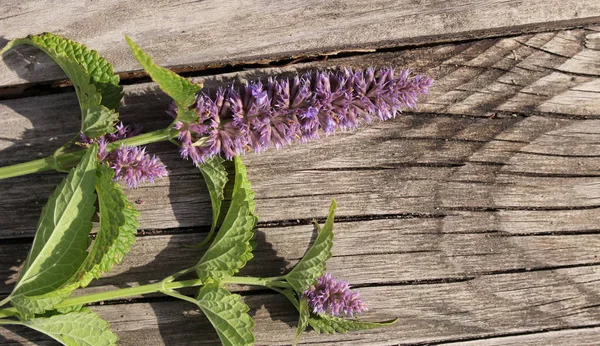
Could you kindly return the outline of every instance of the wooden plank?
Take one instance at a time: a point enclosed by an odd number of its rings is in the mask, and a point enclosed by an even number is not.
[[[297,145],[282,152],[270,151],[262,155],[247,155],[246,161],[257,197],[258,212],[264,222],[280,221],[324,217],[331,197],[339,198],[339,216],[359,216],[415,214],[428,216],[447,215],[457,211],[538,211],[562,209],[588,226],[574,229],[588,230],[592,227],[587,220],[588,215],[597,215],[600,195],[596,188],[599,147],[587,146],[587,157],[572,157],[565,153],[594,142],[600,124],[598,120],[567,120],[538,117],[501,119],[407,116],[390,123],[375,125],[354,134],[345,134],[304,145]],[[171,169],[171,177],[136,190],[127,190],[132,201],[145,201],[138,206],[142,213],[141,229],[154,229],[208,225],[210,221],[208,196],[196,168],[180,164],[172,144],[157,146],[157,153]],[[56,173],[10,179],[0,182],[4,194],[1,215],[3,220],[13,220],[11,225],[2,225],[0,237],[9,238],[33,235],[41,206],[62,175]],[[540,155],[533,161],[531,155],[551,137],[568,138],[550,147],[559,155]],[[492,229],[504,229],[502,222],[496,222]],[[574,213],[568,209],[590,209],[586,212]],[[294,164],[286,165],[282,157]],[[582,134],[582,128],[590,129]],[[389,186],[398,186],[390,191]],[[519,213],[508,213],[514,217]]]
[[[129,35],[151,54],[159,64],[176,67],[180,70],[193,70],[251,62],[266,63],[270,61],[319,54],[335,54],[341,51],[372,50],[377,48],[460,40],[569,27],[600,21],[600,7],[598,3],[580,0],[558,1],[527,0],[523,1],[507,1],[455,0],[440,2],[425,2],[380,0],[340,1],[334,3],[295,1],[267,4],[261,1],[243,1],[229,4],[213,0],[201,1],[149,1],[143,6],[114,0],[88,3],[71,0],[41,7],[38,2],[9,0],[3,3],[4,14],[0,19],[4,40],[23,37],[29,34],[52,32],[64,35],[99,51],[115,65],[117,71],[123,73],[141,69],[131,55],[123,38],[124,33]],[[32,49],[18,49],[16,53],[7,54],[0,63],[0,79],[4,86],[63,79],[64,75],[47,57]]]
[[[419,105],[419,112],[426,112],[450,114],[467,114],[477,116],[524,114],[551,114],[578,115],[584,117],[596,117],[599,101],[600,51],[596,47],[600,46],[600,35],[597,31],[584,29],[580,30],[568,30],[477,41],[461,44],[436,46],[427,48],[337,59],[311,64],[318,66],[329,67],[346,65],[355,67],[407,65],[416,70],[434,77],[436,82],[426,100]]]
[[[477,345],[486,346],[501,345],[505,346],[518,345],[541,346],[552,345],[568,345],[593,346],[598,344],[598,336],[600,333],[600,327],[591,327],[591,328],[555,331],[535,333],[523,335],[492,338],[481,340],[477,340],[462,342],[443,343],[442,345],[462,345],[466,346]]]
[[[210,88],[232,80],[341,65],[358,67],[408,63],[411,68],[433,75],[438,81],[418,112],[406,114],[393,121],[369,126],[354,133],[342,133],[316,142],[245,157],[261,217],[258,252],[244,274],[251,275],[277,274],[297,261],[310,242],[310,218],[324,218],[332,196],[339,200],[337,240],[329,270],[359,286],[373,311],[367,318],[384,319],[400,315],[402,322],[391,328],[332,337],[317,337],[311,332],[303,337],[305,343],[368,344],[420,344],[472,340],[494,340],[489,338],[600,326],[598,304],[599,192],[598,188],[600,120],[593,109],[598,99],[560,96],[566,93],[583,94],[588,85],[594,90],[600,71],[588,63],[585,77],[574,67],[558,69],[572,60],[584,65],[584,57],[596,41],[593,30],[585,29],[480,41],[410,50],[405,52],[382,53],[276,69],[251,70],[241,74],[207,77]],[[137,245],[125,263],[87,291],[142,284],[195,263],[199,254],[180,245],[200,240],[210,222],[208,197],[196,169],[182,162],[171,144],[162,144],[151,147],[171,169],[171,177],[127,193],[142,211],[141,236]],[[46,155],[78,130],[76,96],[67,93],[3,101],[0,105],[0,165],[22,161],[38,153]],[[125,344],[177,344],[192,340],[216,341],[207,323],[184,305],[150,298],[95,308],[110,320]],[[41,207],[62,174],[48,173],[1,181],[2,201],[0,211],[0,294],[5,294],[29,246]],[[285,301],[260,290],[246,294],[257,324],[259,344],[289,344],[293,337],[296,318]],[[125,121],[143,120],[147,130],[165,127],[169,121],[163,113],[169,100],[150,83],[128,86],[122,114]],[[524,89],[547,93],[513,101],[524,94],[517,88],[503,88],[505,78],[522,73]],[[3,331],[0,335],[0,345],[25,342]],[[570,82],[558,85],[538,83],[545,78]],[[542,66],[532,79],[522,67],[531,68]],[[521,60],[511,66],[514,50]]]
[[[417,213],[434,215],[467,208],[480,211],[487,209],[535,209],[541,223],[555,216],[540,209],[595,208],[597,200],[590,197],[599,162],[597,120],[579,121],[550,117],[541,111],[549,106],[537,97],[531,97],[523,109],[538,109],[539,117],[526,118],[500,113],[493,119],[483,119],[414,115],[403,116],[393,122],[371,126],[352,134],[343,133],[308,145],[296,145],[282,152],[270,151],[261,156],[248,155],[246,159],[258,193],[260,213],[265,221],[304,219],[313,216],[323,217],[329,198],[335,196],[346,200],[340,204],[341,215]],[[429,72],[439,81],[425,100],[421,109],[455,115],[446,96],[464,89],[464,83],[478,85],[499,84],[496,65],[504,65],[513,60],[513,48],[518,47],[518,56],[529,61],[527,66],[546,64],[554,71],[568,59],[551,55],[549,48],[535,49],[534,43],[541,47],[551,47],[562,56],[577,55],[593,46],[598,39],[593,30],[573,30],[552,34],[526,35],[517,38],[484,40],[466,44],[412,50],[404,53],[370,55],[338,61],[353,66],[383,65],[388,57],[393,64],[411,60],[414,68]],[[46,155],[77,131],[77,104],[74,94],[53,95],[4,101],[0,104],[0,143],[2,164],[19,162],[30,155]],[[151,147],[171,169],[171,177],[151,186],[129,191],[131,200],[140,201],[144,229],[198,226],[208,226],[208,198],[199,175],[193,167],[182,165],[171,144]],[[17,220],[9,229],[2,230],[0,237],[32,236],[40,207],[60,178],[61,174],[45,174],[40,177],[31,176],[0,182],[4,195],[3,219]],[[141,119],[147,129],[161,128],[170,121],[163,114],[169,100],[150,83],[125,87],[127,92],[121,112],[126,123]],[[334,63],[324,62],[283,69],[249,71],[236,76],[241,78],[280,71],[288,73],[310,67],[330,67]],[[461,84],[449,83],[457,76],[471,74],[452,66],[469,60],[479,72]],[[561,214],[578,215],[577,221],[587,225],[576,230],[597,228],[587,222],[594,209],[575,211],[562,209]],[[503,105],[490,107],[471,103],[474,118],[507,110]],[[234,75],[205,78],[209,88],[227,83]],[[574,112],[569,107],[555,110],[562,116],[567,115],[593,117],[592,113]],[[384,186],[392,181],[401,183],[401,189],[392,192]],[[281,166],[282,156],[294,162],[294,167]],[[459,201],[453,197],[471,193],[475,198]],[[518,64],[510,72],[527,71]],[[511,215],[522,214],[527,210],[510,210]],[[288,192],[288,186],[298,187],[298,193]],[[305,187],[313,189],[312,196],[306,196]],[[496,223],[492,229],[504,229],[502,223]],[[538,177],[542,177],[547,184],[537,185]],[[597,77],[585,77],[587,81],[595,81]],[[548,72],[568,76],[567,72]],[[530,191],[527,199],[521,191]],[[348,183],[349,174],[355,180]],[[572,103],[582,104],[578,98]],[[334,181],[323,186],[324,181]]]
[[[583,234],[514,236],[500,232],[443,232],[445,219],[391,219],[354,222],[338,222],[335,227],[334,257],[327,262],[329,270],[357,285],[465,279],[485,274],[543,269],[577,265],[589,265],[599,263],[598,252],[600,241],[598,234]],[[205,234],[179,234],[139,237],[137,243],[121,265],[116,267],[101,280],[92,285],[94,291],[117,288],[125,284],[148,283],[194,265],[200,258],[202,251],[184,248],[184,244],[189,244],[200,241]],[[290,227],[264,228],[258,230],[255,257],[247,266],[241,274],[253,276],[277,276],[289,269],[301,258],[310,244],[313,227],[307,225]],[[0,282],[0,294],[8,294],[16,279],[17,270],[24,261],[31,244],[0,244]]]
[[[401,321],[389,328],[355,332],[339,335],[317,335],[313,331],[303,334],[301,344],[390,345],[404,344],[414,345],[509,334],[540,332],[544,330],[590,326],[600,327],[600,307],[597,303],[600,287],[597,283],[600,278],[600,266],[592,266],[513,274],[486,275],[464,282],[368,287],[360,288],[361,295],[371,309],[364,317],[375,321],[399,317]],[[186,344],[193,340],[195,344],[215,344],[217,339],[208,322],[191,304],[177,301],[156,301],[148,303],[138,303],[128,304],[125,310],[122,305],[95,306],[94,310],[111,322],[123,345],[163,345]],[[296,328],[297,317],[289,303],[279,295],[266,293],[244,297],[256,322],[255,332],[258,345],[288,345],[293,339]],[[20,341],[24,345],[32,344],[3,329],[0,333],[7,341],[0,340],[0,346]],[[24,329],[17,329],[32,342],[39,342],[43,338]]]

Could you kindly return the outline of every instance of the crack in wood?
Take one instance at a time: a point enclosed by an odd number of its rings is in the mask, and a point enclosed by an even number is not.
[[[544,47],[540,47],[522,42],[518,40],[514,40],[523,46],[546,53],[550,55],[566,59],[569,59],[573,57],[574,56],[569,56],[554,52],[551,51],[543,48]]]
[[[549,70],[553,72],[556,72],[564,74],[569,76],[584,77],[593,77],[595,78],[600,77],[600,75],[595,73],[589,73],[577,72],[569,71],[553,67],[539,65],[535,65],[541,68]]]
[[[445,211],[459,211],[482,212],[488,212],[511,211],[555,211],[578,210],[593,210],[600,209],[600,205],[589,205],[587,206],[546,206],[542,207],[528,206],[512,206],[490,207],[448,207],[444,206],[439,208]]]
[[[401,343],[397,345],[405,346],[426,346],[441,345],[445,344],[450,345],[454,343],[462,343],[472,341],[477,341],[484,342],[487,340],[499,338],[504,338],[542,334],[550,332],[592,329],[600,327],[600,323],[596,324],[573,325],[566,327],[551,327],[513,332],[487,333],[483,335],[479,335],[474,337],[466,337],[446,338],[433,341],[427,341],[412,343]]]
[[[396,214],[377,214],[367,215],[345,216],[336,216],[334,220],[336,223],[351,222],[357,222],[378,220],[399,219],[440,219],[445,217],[448,215],[440,213],[438,214],[414,213],[398,213]],[[311,225],[315,221],[322,224],[327,218],[317,218],[315,219],[280,220],[269,222],[259,222],[258,227],[261,228],[268,228],[283,227],[299,225]]]
[[[197,77],[212,76],[266,67],[276,67],[287,66],[291,64],[304,63],[314,61],[345,59],[351,57],[359,57],[367,54],[403,52],[409,50],[415,49],[434,48],[451,44],[458,45],[467,45],[486,40],[494,40],[520,37],[529,33],[539,34],[560,32],[562,30],[574,30],[578,29],[591,30],[586,28],[587,23],[569,26],[560,26],[553,28],[534,27],[530,30],[526,31],[460,39],[438,40],[421,44],[417,43],[406,43],[402,45],[368,49],[356,47],[345,50],[327,53],[300,55],[294,55],[290,57],[283,56],[265,59],[269,62],[258,63],[252,60],[226,63],[227,64],[211,63],[195,66],[171,66],[169,69],[186,77]],[[65,79],[54,79],[56,80],[13,85],[6,87],[0,87],[0,100],[5,100],[67,92],[73,92],[74,90],[69,80]],[[150,78],[145,72],[137,71],[118,72],[122,85],[131,85],[149,82]],[[537,49],[549,54],[565,58],[572,58],[566,56],[515,40],[519,44],[533,49]],[[496,69],[506,72],[510,70],[492,66],[487,67],[453,64],[453,66],[459,66],[475,68]],[[525,68],[517,65],[516,68]]]
[[[551,173],[531,172],[509,171],[502,171],[501,174],[504,175],[511,175],[527,177],[542,178],[566,178],[564,179],[571,178],[596,178],[600,177],[600,174],[584,174],[572,173],[568,174],[562,173]]]
[[[596,155],[574,154],[566,154],[548,153],[536,152],[532,151],[518,150],[519,151],[514,151],[515,154],[527,154],[539,156],[553,157],[572,158],[600,158],[600,155]]]

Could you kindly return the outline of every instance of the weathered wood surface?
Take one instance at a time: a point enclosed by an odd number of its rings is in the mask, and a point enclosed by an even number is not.
[[[581,328],[597,326],[599,307],[587,298],[599,295],[600,266],[593,266],[511,274],[485,275],[473,279],[455,282],[376,286],[361,289],[361,294],[369,303],[372,310],[371,318],[384,319],[397,316],[403,321],[385,331],[373,330],[330,336],[307,333],[301,340],[301,344],[352,344],[361,345],[434,344],[472,338],[476,335],[483,336],[497,336],[539,332],[576,326]],[[152,302],[134,303],[128,304],[125,310],[122,305],[97,306],[93,309],[109,320],[115,327],[124,345],[151,345],[164,343],[168,345],[189,344],[189,340],[194,340],[194,344],[207,345],[216,344],[218,340],[206,319],[184,303],[157,300]],[[257,345],[289,345],[294,336],[296,319],[291,307],[284,298],[274,294],[266,293],[258,295],[248,295],[245,300],[251,308],[251,314],[256,320]],[[36,340],[34,333],[20,329],[30,339]],[[588,334],[589,340],[598,340]]]
[[[52,32],[64,35],[98,50],[114,64],[117,71],[124,73],[141,69],[130,53],[122,35],[127,34],[156,58],[158,63],[185,70],[245,63],[266,63],[277,60],[348,51],[361,51],[387,47],[438,42],[450,39],[469,39],[496,35],[570,27],[600,21],[600,2],[581,0],[513,0],[509,1],[489,0],[413,1],[408,0],[310,1],[220,1],[216,0],[194,1],[146,1],[142,3],[118,1],[81,1],[73,0],[44,4],[35,1],[4,0],[0,24],[2,38],[8,40],[34,33]],[[0,79],[3,85],[12,85],[30,82],[46,82],[64,78],[64,74],[44,55],[29,49],[19,49],[20,54],[11,54],[0,62]]]
[[[600,325],[600,231],[597,224],[600,210],[600,27],[590,27],[441,45],[403,51],[362,55],[279,68],[249,70],[242,73],[205,77],[208,88],[239,78],[255,78],[269,74],[343,65],[355,67],[405,65],[434,77],[437,82],[418,109],[389,122],[369,126],[354,133],[343,133],[312,143],[245,157],[261,217],[256,256],[244,273],[251,275],[275,275],[296,263],[313,237],[310,219],[324,217],[331,198],[336,197],[339,207],[334,254],[328,269],[358,287],[372,310],[364,317],[373,320],[400,317],[400,323],[390,328],[332,336],[304,335],[300,343],[371,345],[463,343],[468,344],[597,344]],[[198,171],[179,160],[171,143],[151,146],[171,169],[171,178],[127,192],[143,213],[137,245],[121,266],[87,290],[92,291],[146,283],[193,264],[200,254],[181,246],[202,239],[210,222],[208,198]],[[23,161],[34,154],[46,155],[77,132],[77,100],[72,92],[1,101],[0,108],[0,166]],[[111,322],[124,345],[213,344],[218,340],[205,319],[189,305],[153,296],[93,308]],[[42,204],[63,175],[47,173],[1,181],[0,236],[0,295],[7,294],[31,241]],[[243,294],[257,322],[257,344],[287,345],[294,337],[296,317],[286,301],[270,292],[234,287]],[[149,130],[169,124],[164,112],[169,100],[149,82],[127,86],[122,116],[126,122],[139,121]],[[22,337],[2,330],[0,345],[29,344]],[[13,329],[37,343],[48,344],[46,338],[21,329]]]

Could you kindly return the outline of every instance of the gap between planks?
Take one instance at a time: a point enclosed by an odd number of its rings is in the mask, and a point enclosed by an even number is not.
[[[329,53],[311,54],[303,56],[295,56],[291,58],[273,58],[270,62],[267,58],[263,63],[241,61],[233,64],[214,64],[207,66],[191,66],[179,67],[175,66],[167,67],[172,71],[188,78],[204,78],[214,76],[241,73],[248,70],[275,68],[284,68],[295,65],[328,61],[333,63],[350,59],[360,58],[360,56],[384,53],[396,53],[419,48],[434,48],[451,44],[465,44],[477,42],[483,39],[506,39],[523,36],[523,34],[535,34],[552,33],[562,30],[572,30],[577,29],[586,30],[594,23],[560,27],[532,27],[528,30],[518,31],[496,35],[492,32],[488,32],[476,37],[441,40],[436,40],[432,42],[407,44],[382,48],[343,50]],[[5,100],[63,93],[75,92],[71,80],[63,79],[35,82],[5,86],[0,86],[0,100]],[[121,78],[120,85],[132,85],[152,82],[146,71],[133,71],[116,73]],[[557,54],[550,51],[545,51],[550,54]],[[535,49],[540,49],[539,47],[529,46]]]
[[[149,52],[160,65],[200,68],[206,66],[220,66],[252,61],[260,63],[283,58],[291,59],[309,54],[329,54],[352,49],[374,49],[385,47],[479,38],[497,35],[531,32],[593,24],[600,20],[600,5],[586,1],[570,0],[567,5],[562,1],[508,1],[453,0],[442,2],[423,2],[382,0],[375,2],[366,0],[325,3],[319,1],[271,3],[267,6],[257,1],[225,3],[212,0],[197,2],[171,2],[151,1],[143,7],[121,2],[98,2],[82,7],[75,1],[65,1],[56,6],[44,7],[33,1],[11,1],[5,4],[7,15],[0,19],[6,34],[5,40],[42,32],[55,32],[86,44],[106,56],[115,66],[118,72],[138,70],[139,66],[129,52],[122,36],[125,32]],[[50,60],[37,52],[24,49],[18,52],[28,57],[26,63],[16,54],[0,62],[0,80],[9,85],[22,84],[26,81],[42,81],[55,80],[64,76],[57,67],[45,68],[52,65]],[[230,30],[236,28],[235,34]]]
[[[401,53],[382,53],[346,59],[349,64],[358,67],[411,61],[413,69],[433,74],[438,81],[421,106],[421,111],[442,115],[422,117],[417,113],[403,116],[390,123],[371,125],[353,134],[342,134],[313,143],[245,157],[258,198],[259,214],[272,225],[282,220],[304,220],[307,216],[324,217],[332,195],[338,198],[340,216],[420,214],[445,214],[444,218],[381,220],[340,223],[350,237],[336,244],[339,256],[332,259],[331,268],[377,296],[387,287],[395,287],[375,309],[391,316],[410,315],[403,329],[322,339],[338,342],[384,344],[398,341],[419,342],[418,338],[441,329],[443,338],[481,335],[524,331],[522,323],[534,323],[537,330],[561,325],[566,328],[598,323],[597,300],[597,228],[599,192],[594,174],[598,171],[600,154],[598,120],[584,120],[597,114],[597,77],[578,76],[582,70],[599,75],[599,68],[591,59],[598,41],[593,31],[577,30],[548,34],[540,34],[413,50]],[[208,226],[209,215],[199,214],[199,209],[210,205],[197,171],[178,162],[173,147],[158,146],[160,157],[174,163],[172,177],[159,184],[128,192],[132,200],[148,196],[141,206],[145,228]],[[72,120],[63,114],[78,107],[71,94],[4,101],[0,119],[7,119],[12,137],[31,130],[29,119],[34,125],[27,139],[18,138],[1,152],[3,163],[49,148],[50,138],[61,131],[76,133]],[[13,230],[2,224],[2,237],[32,236],[40,206],[58,180],[58,173],[12,180],[1,187],[4,192],[2,213],[17,212],[1,219],[22,222]],[[127,87],[125,120],[144,118],[152,126],[162,127],[167,100],[151,83]],[[304,226],[297,229],[305,238],[295,238],[274,228],[265,229],[264,238],[275,236],[289,244],[277,250],[265,248],[261,255],[279,254],[266,261],[274,273],[298,258],[310,240]],[[164,266],[179,264],[179,251],[164,252],[156,245],[167,240],[173,248],[197,234],[141,237],[138,251],[159,259]],[[508,310],[482,303],[483,293],[493,294],[501,286],[516,303]],[[121,268],[134,280],[141,279],[157,266],[137,255],[128,257],[140,261]],[[153,335],[168,328],[177,314],[162,315],[163,328],[152,321],[152,309],[140,302],[127,307],[144,307],[150,327],[139,333]],[[459,282],[406,285],[400,289],[387,283],[445,278],[468,277]],[[378,223],[383,240],[355,257],[356,244],[370,240]],[[263,336],[272,344],[282,343],[282,335],[293,334],[293,327],[276,328]],[[512,110],[568,115],[564,119],[536,116],[524,118],[510,116]],[[520,234],[552,232],[569,236],[503,237],[490,231]],[[580,175],[568,178],[515,176],[513,172]],[[123,280],[116,275],[95,288],[100,290]],[[215,86],[231,76],[218,76],[208,80]],[[518,270],[512,274],[480,275],[501,270]],[[423,293],[406,289],[413,286],[430,287]],[[124,337],[134,340],[138,332],[128,330]],[[573,305],[569,293],[585,301]],[[37,186],[28,196],[18,190]],[[248,71],[240,77],[252,77],[261,71]],[[108,314],[119,313],[107,305],[103,310]],[[328,62],[304,65],[328,67]],[[16,255],[14,243],[9,251],[5,255]],[[271,299],[261,294],[247,299]],[[167,342],[178,337],[165,332]],[[384,310],[391,301],[398,309]],[[117,327],[128,323],[115,317]],[[290,164],[282,164],[281,156],[287,157]],[[290,311],[282,314],[294,322]],[[543,266],[549,270],[526,271]],[[158,339],[142,339],[152,345]],[[276,308],[269,317],[280,315]],[[14,263],[16,256],[2,263]],[[284,71],[295,73],[297,66]],[[198,259],[189,257],[190,266]],[[280,69],[262,71],[270,74]]]
[[[385,329],[364,331],[331,336],[324,335],[318,336],[313,332],[303,333],[302,342],[307,343],[329,343],[334,342],[355,345],[367,344],[374,345],[419,344],[457,340],[472,340],[504,335],[516,335],[546,330],[581,329],[583,338],[586,327],[598,326],[600,307],[595,300],[600,292],[597,283],[600,273],[597,267],[558,269],[550,274],[537,272],[480,277],[474,280],[448,284],[393,287],[366,287],[361,290],[361,295],[368,303],[372,310],[364,317],[370,320],[384,320],[399,316],[401,322]],[[176,301],[155,301],[157,302],[128,304],[126,309],[114,305],[96,306],[92,308],[111,323],[124,344],[134,344],[169,345],[191,340],[210,344],[216,342],[216,335],[212,335],[209,322],[188,303]],[[288,343],[295,333],[297,316],[283,297],[273,294],[248,295],[244,298],[257,322],[255,329],[258,344],[278,345]],[[30,332],[22,330],[24,336],[31,337],[34,342],[39,340]],[[2,330],[1,335],[11,339],[22,340]]]

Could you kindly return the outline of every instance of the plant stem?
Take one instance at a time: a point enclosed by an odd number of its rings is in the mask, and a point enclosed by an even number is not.
[[[23,175],[40,172],[45,170],[54,169],[55,165],[55,160],[53,156],[48,157],[31,161],[14,165],[4,167],[0,167],[0,179],[4,179]]]
[[[70,152],[63,152],[64,148],[61,147],[58,152],[50,156],[44,158],[5,167],[0,167],[0,180],[44,171],[53,169],[56,170],[67,170],[76,165],[84,155],[86,150],[82,149]],[[123,144],[131,146],[139,146],[171,139],[171,128],[168,128],[154,131],[112,143],[106,147],[109,152],[116,149]]]
[[[5,324],[5,325],[9,325],[22,324],[20,321],[14,320],[0,320],[0,325]]]
[[[130,146],[136,146],[145,145],[157,142],[165,141],[170,139],[172,130],[171,127],[166,127],[168,128],[153,131],[136,136],[132,137],[122,140],[114,142],[107,146],[107,150],[111,151],[118,148],[123,144]]]
[[[10,301],[10,296],[8,296],[8,297],[4,299],[1,301],[0,302],[0,307],[4,305],[9,303]]]
[[[191,279],[189,280],[166,282],[161,282],[139,286],[79,296],[66,299],[54,307],[56,309],[89,304],[103,301],[123,298],[140,295],[160,292],[164,289],[173,290],[190,287],[195,287],[203,285],[202,279]],[[233,277],[221,280],[221,284],[232,284],[251,285],[267,287],[273,287],[288,288],[292,287],[287,282],[275,281],[271,281],[270,279],[250,277]],[[0,318],[8,317],[17,315],[17,309],[13,307],[12,308],[0,309]]]

